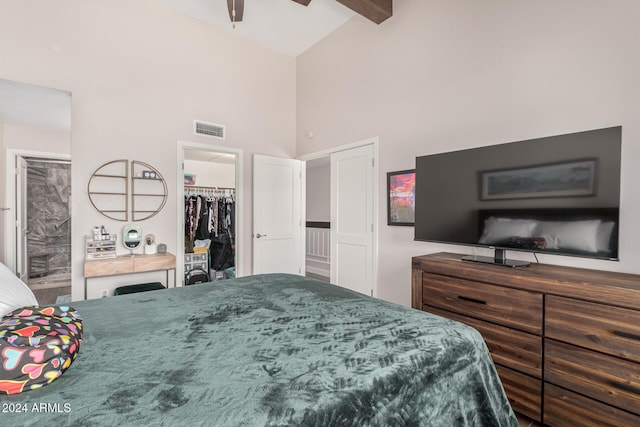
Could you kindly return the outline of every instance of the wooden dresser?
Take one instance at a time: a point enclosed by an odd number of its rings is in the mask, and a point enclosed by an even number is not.
[[[640,276],[636,275],[540,264],[514,268],[464,261],[459,254],[440,253],[412,258],[412,307],[466,323],[478,330],[484,337],[513,408],[517,412],[550,426],[640,426]]]

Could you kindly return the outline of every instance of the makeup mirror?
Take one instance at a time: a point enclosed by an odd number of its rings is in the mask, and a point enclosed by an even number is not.
[[[125,226],[123,230],[123,243],[127,248],[131,249],[135,249],[140,245],[142,238],[141,230],[140,226],[134,224],[130,224]]]

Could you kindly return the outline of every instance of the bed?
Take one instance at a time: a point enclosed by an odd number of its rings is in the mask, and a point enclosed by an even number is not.
[[[78,358],[60,378],[40,389],[1,397],[2,425],[42,425],[113,426],[117,425],[190,426],[348,426],[518,426],[483,340],[477,331],[460,323],[355,293],[340,287],[294,275],[270,274],[72,303],[83,318],[84,337]]]

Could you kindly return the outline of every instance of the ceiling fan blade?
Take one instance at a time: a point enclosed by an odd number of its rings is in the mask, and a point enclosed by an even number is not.
[[[232,22],[239,22],[243,20],[244,0],[235,0],[235,20],[233,16],[234,0],[227,0],[228,9],[229,13],[229,17]]]
[[[308,4],[309,4],[311,0],[291,0],[299,4],[306,6],[308,6]]]

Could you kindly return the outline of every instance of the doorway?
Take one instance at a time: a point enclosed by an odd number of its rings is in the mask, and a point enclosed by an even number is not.
[[[71,160],[69,155],[9,149],[7,153],[7,163],[6,193],[11,207],[10,224],[6,224],[8,249],[13,256],[9,265],[14,266],[15,272],[31,289],[40,304],[51,304],[69,302],[71,292]]]
[[[306,259],[309,267],[306,271],[307,276],[326,280],[328,268],[330,282],[374,297],[377,290],[377,273],[378,175],[378,138],[372,138],[299,157],[307,162],[307,180],[316,180],[315,184],[307,184],[307,192],[315,198],[324,198],[323,207],[318,208],[313,206],[314,201],[307,197],[307,208],[306,212],[307,228]],[[330,219],[328,225],[326,219],[328,214]],[[315,168],[326,168],[319,171]],[[316,217],[320,221],[313,221]]]
[[[306,199],[305,264],[306,268],[305,276],[328,282],[330,281],[330,270],[331,200],[331,160],[329,155],[306,161]]]
[[[243,272],[241,243],[242,237],[242,150],[185,142],[178,142],[178,194],[183,194],[184,198],[179,197],[178,208],[179,233],[178,240],[178,259],[184,259],[183,263],[178,263],[176,271],[179,277],[183,278],[183,285],[189,284],[190,279],[198,274],[205,273],[210,281],[221,280],[241,276]]]

